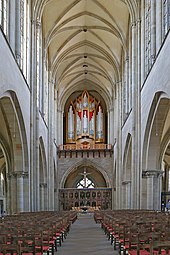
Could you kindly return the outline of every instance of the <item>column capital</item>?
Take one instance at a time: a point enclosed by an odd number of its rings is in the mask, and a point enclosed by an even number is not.
[[[52,78],[48,80],[48,83],[54,86],[55,82],[56,81]]]
[[[129,56],[128,54],[125,58],[125,62],[128,63],[129,61]]]
[[[138,22],[134,21],[132,22],[131,23],[131,28],[136,28],[136,23]]]
[[[114,111],[114,107],[111,107],[109,110],[109,112],[113,112]]]
[[[40,183],[39,186],[40,184],[40,188],[47,188],[47,183]]]
[[[130,181],[132,180],[124,180],[126,181],[122,181],[122,185],[126,185],[132,182]]]
[[[37,29],[40,29],[42,25],[41,22],[42,21],[36,20],[31,20],[32,25],[36,26]]]
[[[7,176],[9,179],[14,178],[21,178],[28,177],[28,172],[17,171],[15,172],[11,172],[7,174]]]
[[[162,170],[143,170],[142,173],[142,178],[148,178],[157,177],[157,178],[162,176],[163,172]]]

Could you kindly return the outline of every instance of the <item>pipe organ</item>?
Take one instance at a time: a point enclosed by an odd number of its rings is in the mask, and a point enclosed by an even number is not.
[[[66,130],[66,142],[69,143],[81,143],[85,142],[91,144],[100,143],[104,143],[104,113],[103,108],[101,102],[92,96],[85,90],[84,92],[73,101],[70,101],[70,103],[66,113],[66,123],[67,121]]]

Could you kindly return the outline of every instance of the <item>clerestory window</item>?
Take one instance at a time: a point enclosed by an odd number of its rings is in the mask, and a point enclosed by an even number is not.
[[[163,3],[163,32],[164,36],[166,35],[169,29],[170,25],[170,0],[164,0]]]
[[[3,31],[6,36],[8,35],[8,21],[9,5],[8,7],[9,3],[8,0],[0,0],[0,25]]]

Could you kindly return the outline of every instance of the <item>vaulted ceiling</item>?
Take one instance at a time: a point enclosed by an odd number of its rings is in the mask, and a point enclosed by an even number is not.
[[[45,54],[48,60],[48,65],[54,78],[60,100],[64,96],[68,96],[75,91],[84,89],[97,91],[104,96],[105,100],[112,99],[115,84],[120,78],[122,55],[126,55],[126,50],[128,43],[128,32],[130,19],[132,19],[132,10],[135,5],[135,0],[72,0],[37,0],[35,6],[40,9],[39,14],[42,24]]]

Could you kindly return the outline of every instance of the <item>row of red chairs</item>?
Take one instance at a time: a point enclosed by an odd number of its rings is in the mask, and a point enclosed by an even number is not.
[[[108,239],[114,247],[115,250],[118,250],[119,254],[127,255],[155,255],[162,254],[160,255],[170,254],[170,214],[167,213],[143,210],[117,210],[113,211],[101,211],[96,213],[98,214],[93,216],[96,218],[101,218],[101,226],[104,232]]]
[[[61,245],[64,240],[69,232],[70,226],[77,218],[77,214],[74,212],[35,212],[29,213],[23,213],[16,215],[10,215],[5,217],[0,223],[0,254],[6,255],[8,254],[21,255],[35,255],[50,254],[54,255],[54,252],[57,251],[57,247]]]

